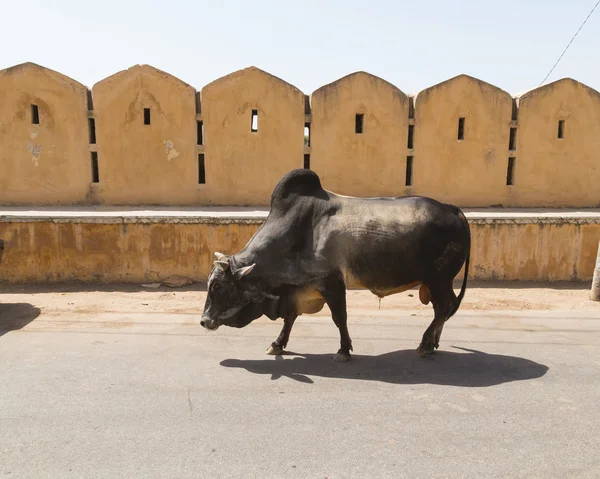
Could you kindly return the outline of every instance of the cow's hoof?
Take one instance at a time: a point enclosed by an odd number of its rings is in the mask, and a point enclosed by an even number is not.
[[[266,350],[266,354],[269,355],[280,355],[283,353],[283,349],[282,347],[275,344],[273,344]]]
[[[335,356],[334,357],[334,361],[339,362],[347,362],[351,360],[351,355],[348,353],[339,350]]]
[[[427,344],[421,343],[419,347],[417,349],[418,354],[422,357],[424,357],[433,354],[434,350],[434,346],[430,344]]]

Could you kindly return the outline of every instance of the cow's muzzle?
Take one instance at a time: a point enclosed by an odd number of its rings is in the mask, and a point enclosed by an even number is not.
[[[219,328],[220,324],[216,323],[215,321],[211,319],[207,319],[203,318],[200,322],[200,325],[206,329],[210,331],[215,331]]]

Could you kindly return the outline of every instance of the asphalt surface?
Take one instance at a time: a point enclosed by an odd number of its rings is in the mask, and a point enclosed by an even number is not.
[[[306,316],[297,321],[286,356],[274,358],[263,354],[281,326],[262,319],[240,331],[224,327],[212,334],[198,326],[199,315],[164,313],[101,313],[69,312],[45,314],[29,303],[0,304],[0,478],[118,478],[122,477],[273,478],[497,478],[600,478],[600,318],[597,312],[526,311],[520,312],[461,311],[445,325],[440,348],[431,358],[421,359],[415,350],[432,314],[373,310],[350,315],[350,331],[354,344],[353,361],[343,365],[331,360],[338,347],[337,330],[328,318]]]

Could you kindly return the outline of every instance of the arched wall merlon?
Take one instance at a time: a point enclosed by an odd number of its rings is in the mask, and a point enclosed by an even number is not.
[[[181,205],[202,203],[206,193],[198,183],[198,166],[196,139],[196,92],[194,88],[175,77],[148,65],[137,65],[124,71],[119,72],[95,84],[92,91],[97,133],[99,182],[95,190],[95,201],[106,204],[156,204]]]
[[[302,167],[304,146],[303,130],[305,115],[305,96],[299,89],[255,67],[251,67],[231,74],[217,80],[204,87],[201,92],[202,116],[204,124],[205,144],[206,193],[210,204],[229,205],[268,205],[274,187],[284,174],[292,169]]]
[[[414,157],[412,187],[406,189],[404,193],[432,196],[440,200],[465,206],[488,206],[496,204],[506,204],[512,192],[506,187],[506,176],[509,153],[509,141],[513,100],[510,94],[490,84],[466,75],[460,75],[419,92],[415,99]]]
[[[89,191],[91,175],[88,161],[87,88],[74,80],[57,72],[32,63],[25,63],[0,71],[0,204],[71,204],[84,202]]]
[[[23,62],[25,63],[14,65],[0,71],[0,74],[5,75],[12,75],[27,74],[30,72],[37,71],[38,73],[42,73],[56,82],[70,87],[76,90],[84,89],[88,90],[86,86],[74,79],[68,76],[49,68],[37,64],[32,62]]]
[[[526,98],[530,99],[534,97],[539,94],[544,94],[566,84],[571,84],[572,86],[576,86],[580,87],[584,90],[588,91],[591,96],[596,97],[600,97],[600,92],[572,78],[566,77],[549,83],[542,86],[525,91],[518,95],[518,99],[522,100]]]
[[[565,78],[528,92],[519,98],[519,122],[514,187],[516,193],[512,206],[528,206],[573,207],[600,206],[600,92],[570,78]]]
[[[470,86],[476,85],[479,88],[495,92],[500,95],[507,95],[512,98],[511,94],[492,84],[466,74],[460,74],[419,91],[413,95],[415,102],[419,101],[425,101],[427,96],[433,92],[441,88],[447,87],[458,82],[468,82]]]
[[[364,196],[400,195],[404,188],[409,116],[409,98],[399,89],[385,80],[364,72],[356,72],[317,89],[311,96],[311,168],[317,172],[328,189],[347,195]]]

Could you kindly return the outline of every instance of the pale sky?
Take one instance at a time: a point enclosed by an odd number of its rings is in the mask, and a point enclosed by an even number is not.
[[[90,87],[105,77],[138,63],[147,63],[176,76],[198,89],[215,79],[237,70],[253,65],[278,76],[309,94],[319,87],[357,70],[365,70],[394,84],[406,93],[414,93],[458,74],[465,73],[496,85],[514,95],[539,85],[597,0],[454,0],[450,1],[356,0],[246,0],[168,0],[0,0],[0,69],[28,61],[37,63],[67,75]],[[571,77],[600,91],[600,11],[598,7],[548,80]]]

